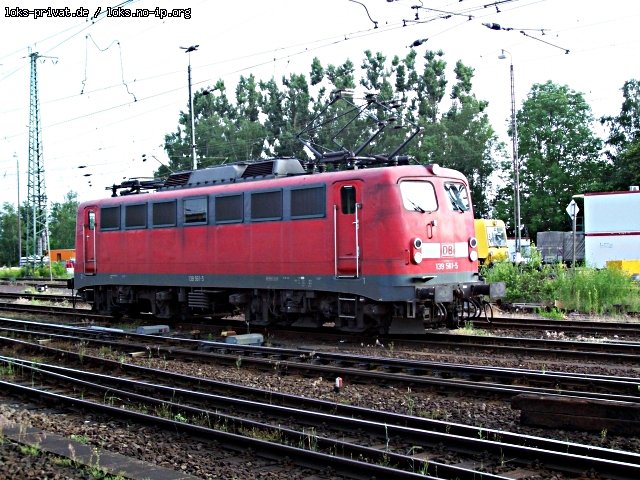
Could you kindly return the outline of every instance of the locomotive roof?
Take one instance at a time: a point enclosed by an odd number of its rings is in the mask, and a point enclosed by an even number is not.
[[[98,203],[118,202],[130,197],[133,202],[140,201],[133,198],[141,194],[145,197],[154,191],[163,197],[183,191],[188,195],[187,191],[207,187],[228,187],[235,186],[242,189],[255,182],[258,189],[268,188],[264,182],[277,184],[280,188],[283,183],[275,181],[289,179],[295,182],[298,177],[298,182],[331,183],[335,181],[359,178],[366,181],[368,179],[377,182],[383,177],[387,178],[386,182],[390,181],[394,182],[402,178],[429,177],[460,180],[466,182],[466,178],[461,172],[434,164],[425,165],[421,164],[393,167],[326,171],[321,173],[306,171],[298,159],[274,159],[262,162],[227,165],[192,171],[179,172],[169,177],[166,181],[156,180],[159,184],[152,188],[145,186],[142,180],[136,186],[132,179],[117,188],[128,187],[126,191],[114,191],[110,199],[98,200]],[[95,200],[84,203],[96,204]]]
[[[408,165],[413,158],[406,156],[397,156],[391,159],[382,156],[366,157],[353,156],[348,152],[336,152],[324,163],[310,162],[303,165],[302,161],[296,158],[278,158],[256,161],[244,161],[228,164],[218,165],[201,169],[184,171],[173,173],[166,179],[158,179],[148,180],[132,179],[106,188],[112,191],[112,197],[144,193],[153,190],[162,191],[184,189],[288,177],[312,174],[318,173],[368,169],[372,167],[388,167],[402,165]],[[331,170],[327,170],[327,165],[330,165]]]
[[[178,188],[190,188],[203,186],[269,178],[297,175],[308,173],[297,158],[278,158],[256,162],[240,162],[232,164],[226,164],[198,170],[179,172],[170,175],[159,190]]]

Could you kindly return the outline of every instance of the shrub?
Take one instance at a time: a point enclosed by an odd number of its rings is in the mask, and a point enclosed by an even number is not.
[[[50,275],[49,268],[49,264],[44,264],[35,267],[29,266],[22,267],[19,272],[19,276],[22,277],[48,278]],[[51,262],[51,273],[53,277],[58,278],[65,278],[69,276],[66,270],[64,262]]]
[[[507,289],[504,300],[508,302],[551,302],[554,296],[554,285],[550,280],[556,277],[563,266],[559,265],[542,265],[539,259],[532,259],[529,263],[514,264],[510,262],[502,262],[488,268],[483,267],[482,274],[489,283],[504,281]]]

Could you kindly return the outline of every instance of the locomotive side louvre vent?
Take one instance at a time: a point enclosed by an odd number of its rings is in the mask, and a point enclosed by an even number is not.
[[[170,175],[166,180],[164,186],[167,187],[175,187],[184,186],[188,182],[191,172],[180,172]]]
[[[274,161],[267,161],[249,165],[243,174],[242,178],[270,175],[274,174],[273,173]]]
[[[304,174],[306,172],[300,161],[294,158],[290,158],[288,159],[276,159],[249,164],[241,177],[244,178],[256,177],[273,175],[276,176],[283,176]]]

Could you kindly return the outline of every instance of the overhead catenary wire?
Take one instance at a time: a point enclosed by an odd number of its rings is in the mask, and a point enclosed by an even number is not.
[[[105,12],[97,17],[90,20],[86,20],[81,23],[74,25],[36,41],[29,45],[25,45],[8,54],[0,56],[0,60],[8,59],[26,50],[33,45],[43,44],[44,42],[57,37],[75,29],[80,29],[53,46],[42,51],[43,55],[51,53],[59,47],[93,26],[99,21],[106,17],[106,9]],[[25,67],[19,63],[17,67],[8,74],[0,78],[0,83],[9,78]],[[135,3],[141,0],[124,0],[124,1],[112,8],[118,8],[130,3]]]
[[[350,39],[377,33],[377,32],[365,31],[357,31],[350,34],[346,34],[343,39],[334,39],[330,42],[310,48],[304,48],[296,52],[290,53],[261,62],[251,64],[222,74],[221,77],[226,77],[232,75],[274,62],[289,60],[295,56],[304,54],[330,45],[334,45]],[[126,102],[114,106],[67,119],[56,123],[47,125],[49,127],[68,123],[76,120],[85,119],[93,115],[97,115],[115,109],[130,105],[132,102]],[[145,98],[151,98],[181,90],[179,87],[174,89],[168,89]],[[215,65],[236,60],[236,58],[223,61],[203,65],[203,67]],[[387,31],[400,28],[397,24],[384,29]],[[208,83],[212,79],[208,79],[197,83],[195,85]],[[114,87],[110,86],[95,90],[96,92]],[[19,135],[8,135],[4,138],[14,138]],[[248,58],[259,54],[254,54],[238,58]],[[179,72],[175,71],[162,75],[169,75]],[[160,76],[149,77],[149,79],[157,78]],[[65,100],[73,97],[64,97]],[[291,47],[282,47],[286,49]],[[458,25],[451,28],[456,28]]]
[[[226,73],[221,76],[226,76],[231,75],[262,66],[269,63],[287,60],[300,55],[309,53],[330,46],[339,44],[354,39],[365,37],[369,35],[386,33],[408,26],[401,22],[382,27],[379,32],[373,31],[376,29],[359,30],[347,33],[340,36],[327,37],[309,42],[304,42],[288,46],[280,47],[275,50],[286,50],[302,48],[292,53],[273,58],[266,61],[254,63],[238,69]],[[228,59],[212,63],[204,64],[200,67],[209,67],[262,55],[274,51],[270,50],[242,56],[238,56]],[[421,21],[420,23],[429,22],[440,19],[445,19],[441,16],[437,15],[435,17]],[[128,3],[140,1],[138,0],[127,0],[116,6],[122,6]],[[477,6],[472,8],[476,10],[484,8],[483,6]],[[517,2],[523,0],[504,0],[508,2]],[[97,48],[102,51],[108,49],[111,45],[105,49],[101,49],[96,45]],[[75,35],[82,32],[77,32]]]

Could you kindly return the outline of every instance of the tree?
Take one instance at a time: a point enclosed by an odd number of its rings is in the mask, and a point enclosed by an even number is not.
[[[51,249],[68,248],[75,248],[76,215],[79,203],[77,199],[77,193],[72,191],[66,194],[64,202],[60,203],[52,203],[50,213],[49,229],[50,233],[49,241]]]
[[[230,158],[236,160],[234,146],[231,142],[235,140],[236,127],[234,123],[238,117],[236,107],[230,103],[226,94],[226,88],[223,80],[218,80],[213,87],[197,91],[194,95],[193,108],[195,128],[196,152],[199,159],[198,163],[201,168],[218,163],[222,163]],[[161,166],[155,174],[159,177],[167,176],[171,171],[190,170],[192,166],[192,158],[190,128],[190,120],[188,112],[180,112],[179,119],[179,124],[176,132],[165,135],[165,150],[170,158],[168,168]]]
[[[517,115],[519,156],[521,214],[522,224],[527,226],[531,235],[544,230],[565,230],[570,228],[569,221],[565,208],[573,195],[602,188],[605,163],[600,155],[602,143],[592,129],[593,117],[589,106],[581,93],[573,91],[567,86],[548,82],[533,86]],[[507,205],[512,205],[512,196]]]
[[[625,190],[631,185],[640,185],[640,164],[639,160],[640,146],[640,81],[631,79],[625,82],[622,89],[624,98],[620,112],[616,117],[608,116],[601,118],[601,123],[609,127],[610,132],[607,144],[609,148],[606,153],[612,163],[609,188],[615,190]]]
[[[302,144],[297,140],[296,135],[309,123],[311,116],[311,98],[309,90],[309,85],[305,76],[301,74],[292,74],[287,78],[283,77],[282,82],[284,89],[282,96],[282,119],[282,135],[277,139],[275,153],[279,156],[294,156],[301,157],[303,151]]]
[[[445,76],[446,63],[443,58],[444,54],[442,50],[436,52],[427,50],[424,56],[426,63],[422,74],[418,79],[418,88],[417,92],[418,98],[418,109],[420,117],[431,122],[436,122],[439,115],[439,106],[445,96],[447,82]]]
[[[501,146],[485,112],[488,103],[477,99],[472,92],[473,69],[458,61],[454,69],[456,81],[451,90],[450,97],[452,104],[444,115],[434,117],[429,114],[421,117],[421,124],[424,129],[419,157],[429,162],[456,169],[462,172],[469,180],[476,218],[491,216],[492,208],[490,194],[492,187],[491,178],[499,163],[494,159],[501,155]],[[436,88],[430,87],[433,92],[426,96],[432,98],[431,106],[426,112],[437,113],[447,82],[444,76],[445,61],[441,59],[436,62],[439,73],[439,81],[435,82]],[[433,65],[426,65],[426,71],[433,71]],[[426,55],[426,59],[434,59],[434,55]]]
[[[491,216],[492,208],[489,194],[492,190],[492,174],[497,168],[495,158],[502,154],[500,144],[487,116],[484,112],[483,102],[471,98],[461,105],[454,105],[441,120],[444,147],[442,154],[433,156],[436,163],[461,171],[469,180],[476,218],[487,217]]]
[[[18,229],[17,214],[14,205],[7,202],[5,202],[0,213],[0,265],[5,266],[14,265],[18,265]]]
[[[311,136],[303,135],[317,150],[326,153],[330,151],[351,151],[367,138],[367,130],[362,119],[351,123],[352,117],[346,113],[351,110],[351,106],[343,102],[330,102],[338,92],[345,97],[349,97],[356,86],[354,64],[350,59],[338,66],[331,64],[324,69],[318,59],[314,59],[311,68],[312,85],[317,89],[317,95],[312,100],[307,126],[307,133]]]
[[[455,66],[456,81],[450,91],[450,105],[443,106],[447,92],[446,63],[443,51],[426,51],[421,58],[413,48],[403,59],[395,55],[390,62],[379,52],[365,51],[358,79],[353,61],[347,59],[341,64],[323,66],[319,58],[314,58],[308,76],[294,73],[280,80],[257,81],[253,76],[241,77],[235,91],[235,103],[226,97],[224,82],[220,80],[212,87],[196,92],[194,99],[196,148],[200,166],[267,156],[293,156],[305,160],[304,150],[296,136],[302,132],[306,142],[319,152],[352,152],[361,155],[388,155],[396,151],[419,126],[421,134],[401,152],[416,157],[421,163],[436,163],[462,171],[469,179],[477,215],[487,215],[491,209],[491,178],[498,164],[495,160],[500,146],[484,111],[488,103],[477,99],[472,91],[473,69],[458,61]],[[170,159],[171,170],[189,169],[191,164],[190,127],[188,115],[181,111],[177,131],[165,136],[165,147]],[[354,119],[352,106],[343,102],[329,103],[337,90],[347,95],[358,86],[354,99],[373,92],[377,100],[395,108],[392,121],[383,122],[391,116],[378,104],[370,102],[366,118]],[[165,175],[170,171],[161,169],[156,173]],[[411,125],[402,125],[405,118]]]

